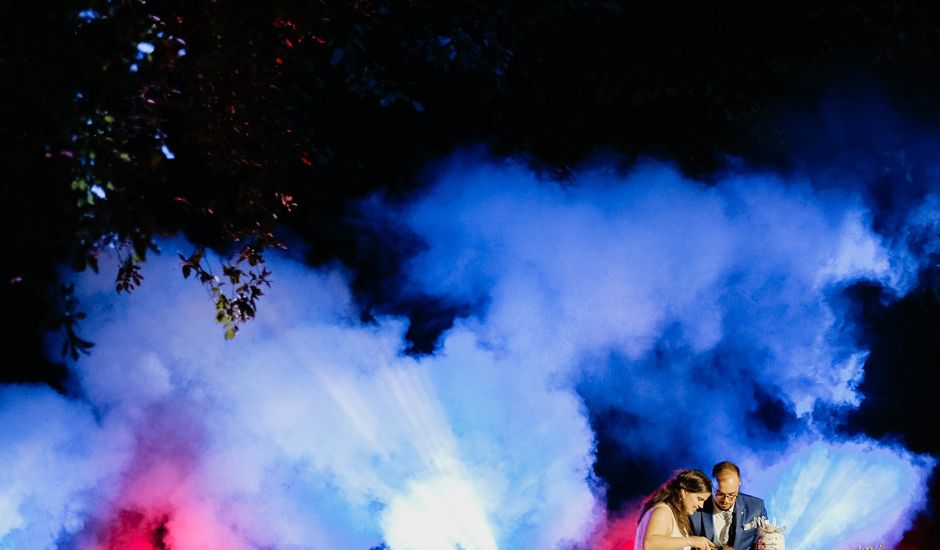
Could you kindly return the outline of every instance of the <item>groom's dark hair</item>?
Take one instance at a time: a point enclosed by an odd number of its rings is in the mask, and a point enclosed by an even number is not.
[[[740,480],[740,471],[737,465],[729,461],[723,461],[715,465],[712,470],[712,478],[717,479],[722,472],[729,471],[733,471],[737,476]]]

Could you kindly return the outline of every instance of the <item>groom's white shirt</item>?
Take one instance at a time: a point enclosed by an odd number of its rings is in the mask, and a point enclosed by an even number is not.
[[[720,540],[720,535],[726,523],[723,513],[725,512],[713,505],[712,509],[713,507],[712,517],[714,528],[714,537],[716,542]],[[731,517],[733,517],[735,505],[732,505],[732,509],[728,510],[732,513]],[[729,530],[729,539],[731,534]]]

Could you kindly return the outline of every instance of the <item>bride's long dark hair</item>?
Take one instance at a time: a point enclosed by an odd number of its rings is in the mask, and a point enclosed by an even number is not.
[[[697,493],[704,492],[711,493],[712,489],[711,479],[701,471],[692,469],[679,471],[674,476],[655,491],[645,500],[641,516],[658,503],[664,503],[669,506],[682,534],[688,537],[691,533],[691,524],[682,504],[681,494],[680,490],[684,490],[688,493]]]

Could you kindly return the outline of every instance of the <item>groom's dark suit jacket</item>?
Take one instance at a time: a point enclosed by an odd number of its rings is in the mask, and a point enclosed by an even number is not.
[[[739,494],[734,507],[733,530],[729,537],[728,544],[736,550],[752,550],[757,540],[757,530],[754,524],[755,517],[767,517],[766,510],[762,499],[744,494]],[[702,509],[691,515],[690,519],[694,535],[706,537],[717,544],[718,540],[717,533],[714,532],[713,513],[713,501],[711,496],[705,503]]]

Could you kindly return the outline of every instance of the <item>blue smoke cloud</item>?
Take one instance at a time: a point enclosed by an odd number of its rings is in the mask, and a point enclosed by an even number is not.
[[[77,403],[45,391],[38,405],[27,388],[9,388],[3,412],[11,425],[21,418],[44,416],[70,431],[20,427],[2,431],[5,457],[24,464],[40,443],[47,461],[36,465],[27,493],[8,492],[5,509],[10,511],[0,541],[18,547],[108,548],[101,534],[123,510],[166,515],[170,547],[281,548],[371,548],[384,541],[396,548],[552,546],[564,539],[578,540],[595,519],[597,505],[589,483],[592,436],[575,395],[546,386],[539,372],[517,368],[513,358],[489,351],[470,330],[456,328],[437,357],[418,360],[402,356],[404,322],[389,318],[364,327],[359,321],[344,277],[337,272],[312,272],[286,261],[274,262],[279,276],[257,321],[233,342],[223,342],[201,289],[180,279],[177,264],[168,256],[154,259],[146,285],[126,300],[114,301],[106,278],[82,278],[82,300],[92,306],[86,331],[97,343],[95,356],[73,366],[83,401]],[[99,444],[104,437],[118,438],[123,445]],[[30,514],[35,510],[54,510],[53,518]],[[166,243],[165,249],[188,249],[184,243]]]
[[[922,509],[927,476],[934,462],[901,449],[864,453],[864,442],[848,443],[828,429],[831,411],[858,405],[863,396],[857,393],[867,353],[843,332],[844,325],[830,304],[842,289],[858,280],[877,281],[903,295],[915,281],[924,257],[905,246],[911,239],[883,237],[872,230],[872,211],[852,184],[817,186],[811,180],[756,173],[728,174],[710,187],[685,179],[669,166],[650,163],[624,176],[600,168],[585,171],[566,186],[540,180],[518,166],[458,158],[443,171],[442,183],[405,213],[418,234],[427,240],[429,248],[412,262],[414,289],[466,303],[486,303],[475,319],[486,339],[501,349],[524,350],[525,356],[541,358],[556,377],[574,385],[592,411],[618,411],[615,439],[628,454],[672,468],[695,466],[706,470],[717,461],[731,459],[745,466],[745,488],[766,496],[776,495],[809,467],[796,458],[803,449],[823,445],[829,453],[848,456],[830,467],[831,480],[816,480],[817,495],[845,494],[844,480],[852,478],[853,500],[825,501],[832,515],[797,516],[794,499],[772,499],[778,517],[792,528],[801,548],[832,548],[836,542],[898,541],[913,512]],[[907,214],[903,235],[928,235],[937,222],[936,195],[930,195]],[[869,499],[901,486],[890,512],[876,517],[864,516]],[[788,478],[779,474],[782,465],[793,465]],[[882,484],[899,479],[889,490]]]
[[[385,541],[393,548],[565,548],[584,543],[605,524],[604,489],[592,475],[596,437],[589,422],[592,411],[617,410],[628,420],[615,435],[630,454],[671,468],[708,466],[729,458],[743,466],[745,490],[763,496],[801,549],[832,548],[834,542],[879,538],[895,542],[924,502],[923,482],[934,460],[868,441],[845,441],[826,430],[822,412],[858,404],[865,352],[844,334],[829,298],[858,278],[881,282],[902,294],[914,281],[921,254],[871,231],[872,214],[861,196],[844,188],[819,189],[810,181],[757,173],[729,174],[711,186],[688,180],[668,165],[645,164],[624,175],[597,165],[564,184],[542,180],[515,163],[460,154],[441,168],[436,184],[415,203],[393,206],[378,197],[363,207],[375,220],[407,224],[427,245],[407,266],[406,292],[482,306],[447,332],[436,354],[416,359],[402,354],[405,320],[389,317],[368,325],[359,322],[346,278],[340,270],[311,270],[288,260],[272,260],[276,281],[255,319],[232,343],[223,341],[202,288],[181,279],[172,252],[148,262],[147,283],[130,297],[114,297],[109,277],[81,276],[79,292],[91,315],[83,330],[98,344],[92,357],[73,365],[78,400],[35,388],[7,386],[0,397],[0,460],[16,466],[0,486],[0,547],[103,547],[100,530],[124,509],[164,515],[171,547],[280,548],[371,548]],[[935,196],[909,215],[911,229],[937,223]],[[886,482],[897,490],[874,516],[868,499],[883,494]],[[768,405],[786,420],[781,426],[760,419]],[[828,514],[801,514],[808,501],[818,502]],[[188,252],[186,243],[164,243],[164,250]],[[23,418],[43,418],[43,425],[24,424]]]
[[[924,505],[925,474],[934,463],[933,459],[913,456],[901,449],[862,443],[827,444],[816,443],[798,450],[782,464],[786,468],[774,489],[769,494],[769,507],[778,513],[777,522],[791,527],[785,538],[790,548],[818,548],[857,547],[862,544],[875,546],[879,543],[894,543],[899,541],[909,520],[905,514]],[[904,506],[890,504],[904,502]]]

